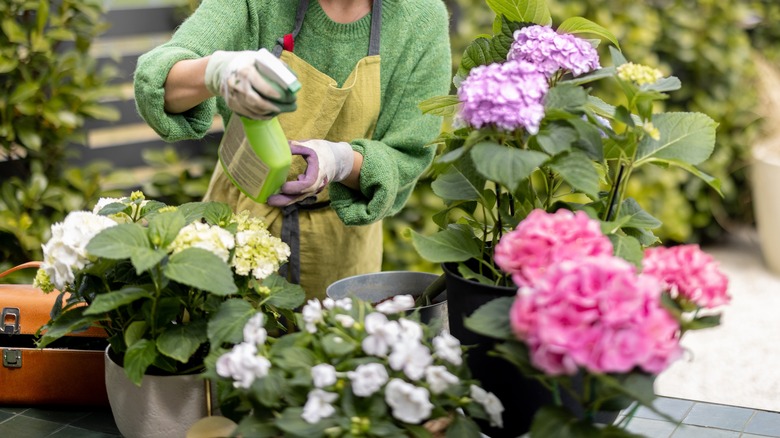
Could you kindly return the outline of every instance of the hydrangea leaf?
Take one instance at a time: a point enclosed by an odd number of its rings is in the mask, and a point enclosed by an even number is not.
[[[147,339],[142,339],[128,348],[125,354],[124,361],[124,368],[128,377],[135,385],[140,386],[143,376],[148,368],[155,360],[158,355],[155,343],[151,340]]]
[[[173,281],[218,295],[228,295],[236,292],[237,288],[233,280],[233,274],[231,268],[220,258],[207,250],[191,247],[172,255],[163,270],[164,275]]]
[[[643,251],[639,241],[635,238],[627,235],[609,234],[607,237],[609,238],[613,246],[614,255],[619,257],[637,266],[641,266],[643,255]]]
[[[518,22],[528,22],[548,26],[552,24],[552,18],[548,7],[545,0],[487,0],[488,5],[496,14],[500,14],[506,17],[510,20]]]
[[[541,152],[509,148],[493,142],[482,142],[475,145],[470,152],[478,172],[489,180],[498,182],[512,191],[516,190],[522,181],[528,178],[532,173],[550,157]]]
[[[464,319],[464,323],[465,327],[474,332],[491,338],[502,339],[514,339],[509,318],[509,312],[516,297],[502,297],[494,299],[481,306],[470,315]]]
[[[674,160],[652,160],[651,163],[659,163],[676,166],[684,169],[695,176],[699,178],[723,197],[721,184],[720,180],[687,163]]]
[[[176,210],[155,215],[149,219],[149,238],[156,247],[166,248],[172,243],[180,231],[186,224],[184,216]]]
[[[135,248],[130,257],[132,263],[138,275],[150,269],[162,261],[167,256],[167,252],[163,250],[150,248]]]
[[[84,313],[86,315],[99,315],[116,309],[123,306],[144,298],[152,298],[151,293],[143,287],[131,285],[123,288],[117,291],[111,292],[104,294],[97,294],[93,302],[89,305]]]
[[[570,17],[563,21],[557,28],[557,32],[561,33],[578,34],[590,34],[599,36],[605,38],[613,44],[620,50],[619,42],[616,36],[606,28],[594,22],[583,17]]]
[[[86,307],[76,307],[62,313],[53,320],[44,326],[45,331],[42,337],[36,343],[37,348],[44,348],[50,343],[70,333],[86,329],[94,322],[102,319],[102,315],[85,315]]]
[[[431,183],[431,187],[434,193],[441,198],[447,201],[457,201],[461,200],[465,201],[478,200],[485,181],[481,176],[476,175],[476,172],[468,172],[468,167],[460,166],[450,166],[445,172],[440,175]]]
[[[558,155],[548,164],[550,168],[560,175],[566,183],[576,190],[586,194],[593,199],[598,198],[599,188],[599,175],[593,163],[584,152],[573,150],[570,152]]]
[[[713,151],[715,142],[717,123],[705,114],[678,112],[657,114],[653,116],[652,125],[660,131],[660,137],[657,141],[647,135],[638,143],[635,167],[653,159],[673,160],[695,165],[700,163],[709,158]]]
[[[243,341],[243,329],[249,319],[257,312],[248,301],[238,298],[230,299],[221,304],[216,314],[209,320],[207,333],[208,338],[212,345],[219,346],[226,342],[233,343],[239,343]]]
[[[269,305],[282,309],[294,309],[303,304],[306,298],[306,294],[303,288],[299,285],[291,283],[277,274],[273,273],[263,280],[262,284],[270,289],[270,295],[266,302]]]
[[[481,246],[474,238],[470,232],[461,228],[450,227],[430,236],[426,236],[418,233],[412,230],[411,234],[413,245],[419,254],[425,259],[433,263],[456,262],[465,261],[480,255],[482,250]]]
[[[425,100],[418,105],[419,108],[423,114],[429,114],[437,116],[452,117],[456,112],[459,101],[456,95],[445,95],[443,96],[437,96]]]
[[[150,244],[147,238],[147,229],[140,227],[135,224],[130,223],[128,224],[119,224],[103,230],[91,239],[86,248],[88,253],[95,256],[111,259],[121,259],[130,258],[137,249],[142,248],[151,248]]]
[[[477,66],[490,64],[495,61],[491,53],[491,43],[489,39],[485,38],[477,38],[468,45],[462,57],[458,70],[458,75],[464,78],[466,77],[471,69]]]
[[[534,139],[542,150],[552,156],[562,153],[571,149],[572,145],[578,138],[576,130],[564,122],[556,121],[545,125],[541,129]]]
[[[261,379],[256,379],[252,385],[252,389],[258,400],[263,406],[270,407],[280,407],[280,401],[286,390],[286,383],[284,377],[280,375],[279,371],[271,369],[267,375]]]
[[[159,352],[182,363],[187,363],[200,346],[208,340],[207,331],[207,321],[202,320],[195,320],[189,323],[170,326],[158,337],[156,345]]]
[[[621,206],[619,215],[616,219],[617,222],[621,223],[621,227],[640,228],[653,229],[661,226],[662,222],[654,217],[643,209],[634,198],[629,198],[624,200]]]

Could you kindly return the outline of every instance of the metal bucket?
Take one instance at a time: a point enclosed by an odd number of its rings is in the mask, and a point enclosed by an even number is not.
[[[440,276],[432,273],[409,271],[386,271],[382,272],[363,274],[345,278],[332,283],[326,290],[326,295],[331,298],[338,299],[349,297],[355,297],[373,303],[378,303],[397,295],[409,294],[416,298],[434,281]],[[433,304],[414,309],[420,312],[420,321],[428,325],[442,324],[446,318],[446,291],[435,298]]]

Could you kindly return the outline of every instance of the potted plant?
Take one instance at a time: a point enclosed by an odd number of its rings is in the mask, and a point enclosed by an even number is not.
[[[230,436],[275,437],[281,436],[346,437],[412,436],[421,437],[441,436],[480,437],[480,432],[472,418],[482,418],[500,427],[502,406],[497,398],[484,390],[470,377],[459,341],[447,333],[434,334],[429,326],[419,323],[418,313],[404,314],[411,302],[411,296],[400,296],[375,306],[366,301],[351,298],[310,300],[296,317],[300,331],[277,337],[268,336],[265,328],[269,321],[260,313],[244,327],[244,340],[209,363],[210,373],[226,389],[220,396],[222,413],[231,420],[208,418],[193,427],[203,437]]]
[[[471,330],[499,340],[495,353],[547,387],[554,396],[553,402],[537,411],[530,429],[530,437],[635,437],[625,429],[635,409],[642,405],[654,410],[654,378],[682,355],[680,340],[687,331],[718,326],[720,318],[717,308],[729,302],[728,279],[713,259],[694,244],[670,247],[656,246],[645,250],[640,268],[615,255],[610,240],[601,232],[599,221],[588,217],[585,213],[560,210],[552,214],[540,209],[533,211],[511,232],[503,236],[496,248],[496,260],[501,269],[512,276],[519,289],[516,296],[496,299],[482,306],[467,319],[466,324]],[[626,409],[633,404],[633,409],[617,424],[596,425],[597,411]],[[576,401],[577,413],[564,403],[562,394]]]
[[[67,333],[95,325],[106,329],[109,345],[106,351],[106,374],[125,376],[131,383],[127,388],[149,389],[154,375],[190,375],[200,389],[204,384],[194,377],[204,370],[204,361],[210,349],[240,341],[243,324],[258,311],[266,313],[277,329],[282,330],[279,315],[292,320],[293,309],[303,303],[305,294],[299,286],[290,284],[274,273],[289,255],[289,248],[277,238],[271,236],[263,222],[244,213],[234,214],[226,204],[210,202],[187,203],[176,207],[145,199],[143,192],[134,192],[128,198],[102,198],[92,211],[70,212],[63,222],[52,226],[52,237],[43,247],[44,258],[34,284],[46,292],[59,291],[50,322],[44,327],[37,346],[43,347]],[[113,395],[112,390],[122,383],[107,382],[109,397],[120,431],[126,436],[150,436],[172,432],[129,417],[130,408],[115,405],[128,394]],[[202,415],[202,409],[197,409],[193,416],[184,411],[171,420],[180,427],[186,427]],[[131,402],[137,412],[149,414],[149,404]],[[158,412],[148,418],[166,417]]]
[[[662,112],[667,93],[681,88],[681,81],[652,67],[630,63],[612,32],[582,17],[570,17],[553,28],[551,15],[544,0],[496,0],[487,2],[496,15],[492,35],[478,36],[466,49],[454,80],[456,94],[429,99],[419,105],[424,112],[453,117],[452,128],[444,131],[436,141],[442,148],[434,163],[435,178],[431,187],[447,207],[433,217],[440,230],[431,236],[412,232],[413,244],[422,258],[443,264],[447,285],[449,328],[466,345],[479,345],[470,355],[472,370],[484,385],[513,393],[493,367],[503,366],[487,356],[492,341],[463,327],[463,319],[484,303],[501,296],[514,296],[518,286],[496,264],[494,250],[501,237],[512,230],[535,209],[551,212],[561,209],[583,212],[599,221],[616,255],[639,266],[644,248],[659,242],[652,230],[662,224],[625,193],[635,171],[643,166],[678,167],[693,173],[719,193],[718,181],[697,168],[713,152],[717,123],[703,113]],[[588,86],[597,81],[610,81],[618,99],[596,96]],[[611,66],[603,66],[597,47],[602,39],[610,43]],[[519,391],[540,391],[540,397],[548,393],[538,387],[524,388]],[[580,38],[585,35],[600,37],[596,41]],[[481,376],[475,370],[492,370]]]

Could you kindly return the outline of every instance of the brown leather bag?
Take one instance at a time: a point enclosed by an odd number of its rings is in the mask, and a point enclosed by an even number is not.
[[[49,321],[49,316],[58,292],[46,294],[31,285],[15,284],[0,284],[0,350],[3,359],[0,368],[0,405],[62,405],[107,406],[108,402],[105,386],[104,363],[104,354],[107,344],[105,331],[96,327],[67,336],[43,349],[35,348],[34,341],[36,332]],[[29,262],[0,273],[0,278],[20,269],[40,267],[40,262]]]

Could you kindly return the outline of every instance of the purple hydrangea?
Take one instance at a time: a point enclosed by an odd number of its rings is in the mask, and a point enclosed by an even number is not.
[[[514,31],[514,41],[510,48],[507,59],[512,60],[523,60],[531,63],[548,75],[552,75],[560,70],[570,71],[575,77],[600,68],[598,53],[589,42],[569,34],[559,34],[550,27],[534,25]]]
[[[533,134],[537,133],[544,114],[544,106],[543,101],[548,89],[547,77],[531,64],[523,61],[509,61],[505,63],[496,63],[474,67],[461,85],[458,96],[461,106],[459,117],[469,125],[478,128],[488,125],[493,125],[500,129],[511,131],[522,128]]]

